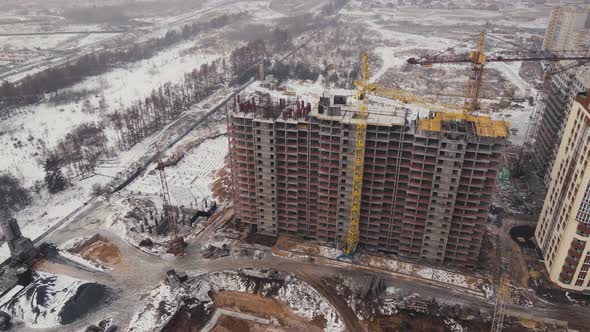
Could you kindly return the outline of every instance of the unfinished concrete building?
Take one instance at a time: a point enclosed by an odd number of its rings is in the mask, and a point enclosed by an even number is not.
[[[586,92],[578,95],[572,107],[551,174],[549,187],[535,233],[536,240],[544,257],[544,261],[549,273],[551,281],[565,288],[582,291],[590,289],[590,222],[590,165],[588,161],[590,154],[590,89]]]
[[[572,104],[577,94],[590,88],[590,67],[584,66],[585,67],[575,68],[557,75],[552,78],[550,90],[547,93],[547,97],[541,109],[540,118],[536,132],[533,148],[534,150],[533,159],[540,175],[544,178],[545,185],[549,185],[550,179],[551,171],[563,133]]]
[[[506,123],[483,117],[466,117],[442,112],[428,119],[410,119],[407,112],[387,105],[371,104],[367,130],[362,197],[359,246],[365,249],[382,251],[410,259],[419,259],[434,263],[473,268],[477,261],[508,131]],[[298,102],[292,105],[284,100],[274,103],[267,99],[237,99],[228,114],[228,121],[236,219],[252,231],[271,235],[290,234],[339,246],[345,237],[350,220],[353,162],[355,146],[356,108],[344,97],[336,96],[332,98],[322,97],[316,107]]]

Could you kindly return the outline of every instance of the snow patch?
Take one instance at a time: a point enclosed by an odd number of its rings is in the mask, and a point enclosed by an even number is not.
[[[463,326],[458,323],[458,322],[451,318],[444,320],[445,324],[449,327],[451,332],[465,332],[466,330]]]
[[[90,269],[92,270],[101,271],[105,271],[108,269],[103,266],[87,259],[79,255],[71,253],[72,252],[66,251],[61,251],[59,254],[65,258],[75,263]]]
[[[158,331],[164,326],[178,309],[178,301],[176,300],[179,292],[173,292],[170,286],[162,283],[149,294],[142,309],[133,316],[131,320],[127,331],[132,332],[136,332],[143,331],[147,332]],[[166,306],[169,310],[165,312],[158,310],[162,306]]]
[[[262,296],[272,297],[284,303],[295,313],[309,320],[320,315],[326,319],[326,331],[344,331],[344,324],[341,318],[334,308],[314,289],[306,283],[290,275],[280,272],[273,272],[257,270],[232,271],[217,272],[199,276],[189,282],[188,287],[180,287],[173,290],[167,285],[162,284],[150,294],[141,310],[133,316],[128,332],[149,332],[158,330],[165,326],[179,308],[182,299],[190,298],[200,302],[191,306],[203,304],[206,312],[212,316],[213,300],[209,295],[221,291],[229,291],[257,293]],[[256,279],[265,279],[261,289],[257,289],[257,282],[252,282]],[[281,285],[277,292],[276,285]]]
[[[0,308],[8,313],[17,321],[22,322],[31,328],[54,328],[66,323],[70,323],[72,313],[67,311],[72,309],[72,302],[76,302],[75,306],[83,306],[90,307],[97,304],[92,302],[90,297],[83,299],[80,295],[80,291],[81,287],[96,284],[62,275],[57,275],[41,272],[37,272],[33,283],[24,288],[16,297],[3,304]],[[91,298],[97,303],[101,298]],[[79,313],[84,314],[81,309]]]
[[[63,243],[59,246],[59,249],[63,251],[69,250],[80,247],[82,245],[88,241],[93,236],[81,236],[83,237],[79,237],[73,238]]]

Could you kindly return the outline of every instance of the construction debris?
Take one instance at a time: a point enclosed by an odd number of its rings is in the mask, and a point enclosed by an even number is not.
[[[223,244],[222,247],[219,247],[212,245],[207,246],[205,249],[201,250],[202,257],[208,259],[214,259],[229,256],[230,254],[230,250],[226,244]]]

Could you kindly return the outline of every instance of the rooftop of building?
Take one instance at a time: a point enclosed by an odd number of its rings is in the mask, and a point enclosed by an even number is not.
[[[309,114],[319,119],[337,121],[342,123],[353,124],[358,123],[358,106],[355,100],[351,96],[335,95],[328,97],[321,97],[318,105]],[[391,105],[387,105],[376,100],[370,100],[367,121],[368,125],[391,126],[403,126],[408,123],[409,111],[402,108],[397,108]]]
[[[509,136],[509,123],[505,121],[495,120],[488,116],[484,116],[480,115],[476,116],[463,113],[451,112],[436,112],[432,117],[425,119],[421,119],[417,121],[419,128],[426,131],[441,131],[443,127],[443,123],[447,122],[464,121],[473,124],[474,131],[474,135],[479,136],[477,137],[505,138]]]
[[[314,118],[352,124],[359,122],[357,117],[358,107],[354,94],[355,90],[333,90],[327,91],[312,83],[308,85],[295,85],[289,84],[287,89],[294,89],[295,95],[286,94],[281,90],[270,90],[255,83],[240,96],[237,107],[240,116],[246,118],[255,118],[261,121],[305,122],[310,114]],[[427,107],[401,103],[390,99],[371,95],[369,99],[368,124],[383,126],[408,126],[413,129],[429,132],[439,132],[444,128],[443,123],[463,121],[472,124],[473,130],[469,131],[475,136],[485,138],[509,138],[509,121],[497,120],[485,115],[468,115],[456,110],[447,112],[431,111]]]

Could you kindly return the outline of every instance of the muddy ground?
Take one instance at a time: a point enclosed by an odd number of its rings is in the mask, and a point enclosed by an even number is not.
[[[111,267],[115,266],[121,262],[121,257],[119,249],[112,243],[102,236],[98,235],[95,241],[91,241],[86,243],[80,248],[78,248],[78,254],[84,258],[99,264]]]
[[[221,204],[232,201],[233,190],[232,183],[231,172],[231,168],[229,158],[226,157],[225,167],[219,170],[215,174],[215,179],[212,185],[212,194],[215,199]]]
[[[300,331],[319,332],[323,331],[326,326],[325,321],[317,320],[313,320],[309,322],[291,312],[287,306],[283,303],[274,299],[251,294],[228,291],[223,291],[214,295],[214,299],[216,307],[239,312],[243,312],[266,318],[273,318],[277,320],[282,327],[278,330],[289,331]],[[257,329],[256,325],[263,326],[260,324],[251,324],[253,327],[246,330],[230,330],[233,331],[252,331]],[[216,327],[221,324],[218,322]]]

